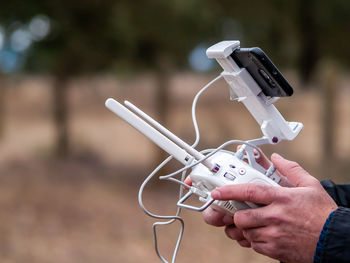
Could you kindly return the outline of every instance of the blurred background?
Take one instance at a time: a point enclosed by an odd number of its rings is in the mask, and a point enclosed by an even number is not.
[[[350,182],[350,92],[349,88],[350,40],[350,2],[346,0],[270,0],[232,1],[222,0],[69,0],[1,1],[0,11],[0,262],[68,263],[75,262],[159,262],[153,249],[152,220],[143,213],[136,202],[139,185],[165,155],[145,138],[103,107],[105,99],[111,97],[130,100],[189,143],[194,141],[194,132],[190,114],[192,99],[198,90],[222,71],[215,62],[206,58],[205,49],[221,40],[240,40],[242,47],[260,46],[280,69],[295,90],[293,97],[280,99],[276,106],[287,120],[304,122],[305,128],[294,141],[262,148],[268,155],[275,152],[298,162],[318,179],[329,178],[338,183]],[[215,147],[230,139],[253,139],[261,136],[261,130],[242,104],[230,102],[227,84],[221,79],[201,97],[198,107],[198,118],[201,134],[199,149]],[[177,262],[273,262],[249,249],[241,248],[224,236],[223,229],[206,226],[199,213],[184,211],[185,233]],[[178,188],[170,184],[154,180],[145,193],[145,205],[159,214],[174,214]],[[160,248],[168,259],[174,246],[179,225],[160,230]],[[179,166],[175,163],[165,169],[171,171]]]

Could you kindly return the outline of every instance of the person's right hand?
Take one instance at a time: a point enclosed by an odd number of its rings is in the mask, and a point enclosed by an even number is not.
[[[324,189],[319,181],[311,175],[295,162],[287,160],[277,154],[272,154],[271,159],[277,169],[289,179],[296,186],[291,188],[249,183],[237,185],[228,185],[220,187],[212,191],[211,196],[216,200],[226,201],[227,200],[235,200],[243,202],[251,202],[265,205],[257,208],[241,210],[237,211],[234,215],[234,222],[237,227],[242,230],[245,238],[250,241],[250,245],[256,252],[277,260],[284,262],[291,262],[308,263],[313,261],[317,243],[325,222],[331,212],[336,210],[339,207]],[[229,237],[233,236],[233,239],[237,240],[237,231],[231,231],[226,227],[226,232]]]
[[[211,207],[208,207],[202,214],[203,218],[206,223],[217,227],[221,227],[225,226],[225,231],[226,235],[232,239],[237,241],[242,247],[250,247],[250,241],[246,240],[241,229],[236,228],[234,224],[233,217],[220,211],[218,211]],[[261,165],[263,168],[267,169],[270,167],[271,163],[267,157],[261,152],[260,157],[256,159],[257,163]],[[293,186],[285,177],[279,174],[281,178],[281,185],[289,187]],[[189,177],[184,181],[189,185],[193,184],[192,183]]]

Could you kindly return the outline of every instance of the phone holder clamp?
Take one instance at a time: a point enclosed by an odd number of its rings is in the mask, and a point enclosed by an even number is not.
[[[274,97],[269,98],[265,96],[260,87],[245,68],[240,68],[230,55],[238,48],[240,47],[240,41],[222,41],[208,48],[206,52],[208,58],[215,58],[224,70],[221,74],[229,85],[230,89],[230,99],[242,102],[258,123],[266,139],[267,137],[270,144],[275,144],[283,140],[292,140],[299,134],[303,127],[303,124],[298,122],[287,122],[273,104],[280,98]]]

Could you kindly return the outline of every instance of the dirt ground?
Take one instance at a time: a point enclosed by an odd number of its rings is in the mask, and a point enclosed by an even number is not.
[[[11,79],[7,88],[6,111],[6,128],[0,146],[0,261],[5,263],[20,262],[36,263],[111,262],[160,262],[156,256],[153,247],[152,224],[154,220],[146,216],[139,207],[137,200],[138,189],[143,180],[154,167],[155,147],[146,139],[104,108],[105,98],[113,97],[119,100],[128,99],[155,117],[153,105],[154,81],[149,74],[132,79],[119,79],[109,76],[73,80],[70,91],[70,124],[72,148],[72,156],[62,161],[52,158],[52,149],[55,135],[51,115],[51,101],[50,78],[44,77],[23,76]],[[340,164],[333,174],[321,174],[320,160],[322,155],[320,114],[322,106],[320,98],[315,91],[302,91],[294,81],[295,95],[289,99],[281,99],[276,105],[287,120],[304,122],[305,128],[295,141],[264,148],[268,154],[275,151],[300,163],[319,179],[329,177],[337,181],[349,181],[349,175],[345,176],[350,148],[350,105],[350,91],[345,87],[348,80],[344,78],[340,83],[338,91],[335,137],[337,159]],[[198,105],[198,117],[201,133],[200,149],[214,147],[230,139],[251,139],[261,136],[259,127],[240,103],[228,101],[228,90],[224,81],[220,81],[203,95]],[[190,211],[184,211],[185,231],[177,262],[274,262],[250,250],[242,248],[224,236],[223,229],[208,226],[202,220],[200,214]],[[194,139],[190,113],[192,99],[196,92],[213,77],[188,74],[178,74],[172,79],[170,112],[167,127],[189,143]],[[145,204],[153,211],[168,215],[174,213],[177,194],[177,189],[167,184],[161,187],[159,182],[154,182],[153,186],[146,189]],[[177,237],[179,225],[160,228],[160,250],[169,258]],[[288,77],[294,79],[293,74]]]

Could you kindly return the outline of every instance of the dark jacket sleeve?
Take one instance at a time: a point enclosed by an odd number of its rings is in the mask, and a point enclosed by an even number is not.
[[[323,180],[325,181],[321,181],[321,183],[324,188],[336,203],[339,206],[346,207],[350,208],[350,184],[334,184],[332,181],[328,180]]]
[[[340,206],[332,215],[330,220],[326,227],[325,232],[324,240],[322,240],[322,248],[319,252],[320,255],[319,260],[313,262],[328,263],[350,263],[350,208],[346,208]]]
[[[330,196],[332,197],[339,207],[330,216],[327,220],[320,236],[319,242],[318,242],[314,260],[315,263],[350,263],[350,192],[350,184],[344,184],[340,185],[328,180],[321,181],[321,183]]]

